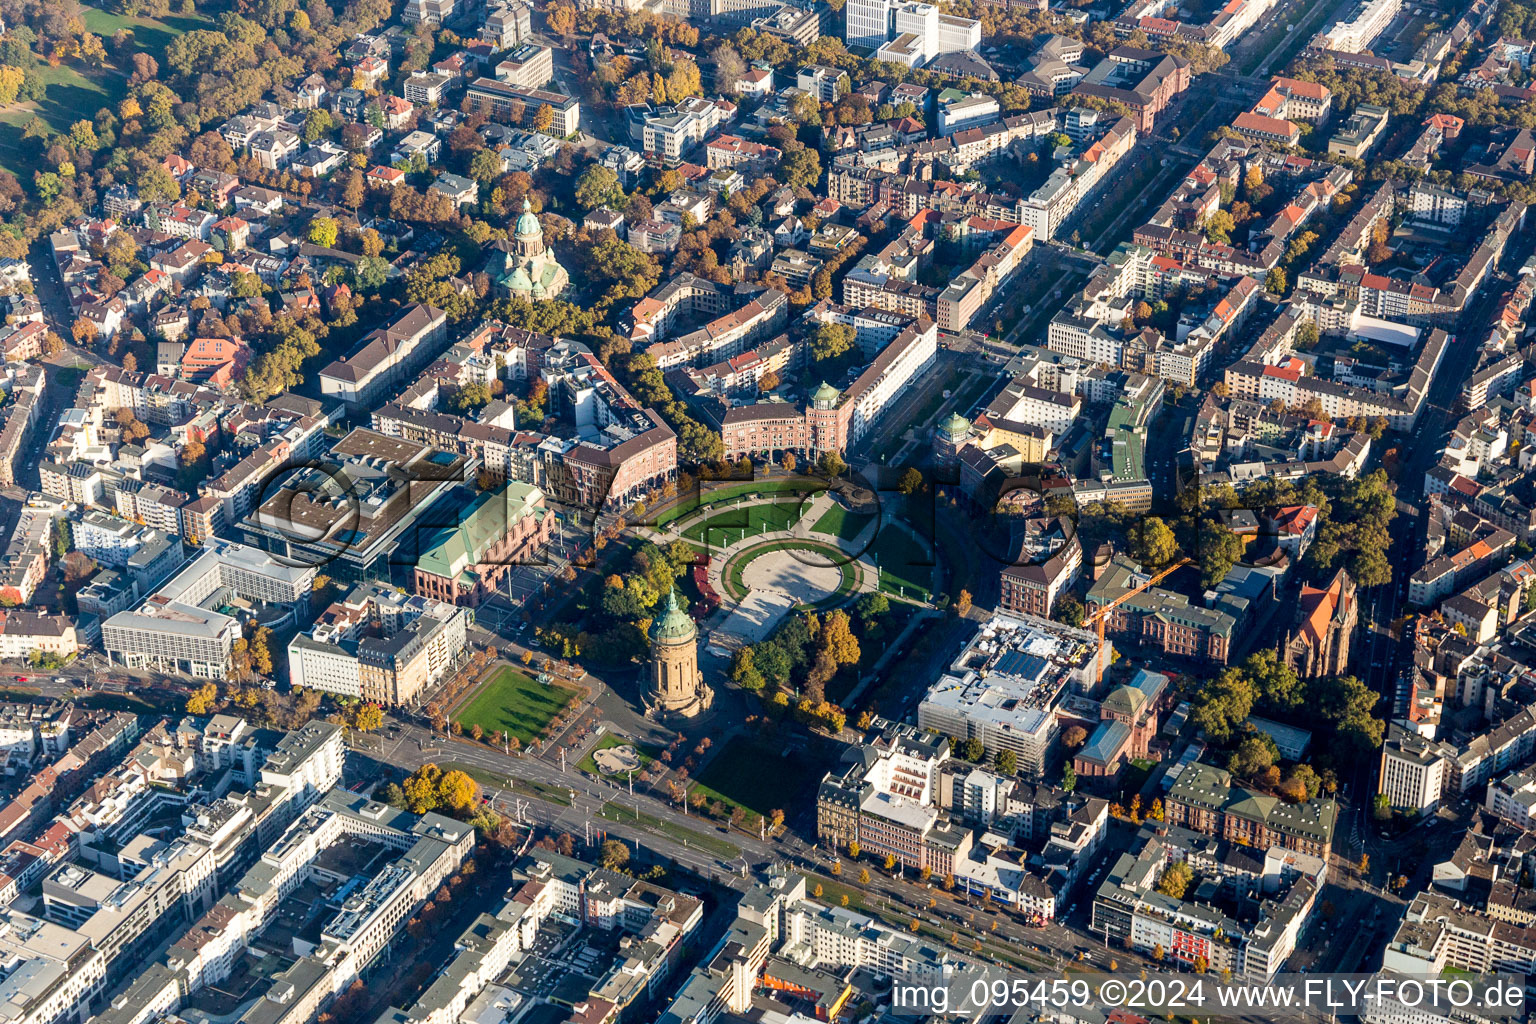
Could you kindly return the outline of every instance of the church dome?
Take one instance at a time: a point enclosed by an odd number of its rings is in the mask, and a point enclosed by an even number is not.
[[[669,593],[664,612],[651,626],[650,637],[653,642],[662,643],[679,643],[692,640],[697,634],[696,624],[679,603],[675,589]]]
[[[528,291],[532,289],[533,283],[526,269],[519,265],[507,279],[507,286],[514,291]]]
[[[523,211],[515,224],[515,236],[521,238],[528,238],[542,235],[542,229],[537,217],[532,211],[531,203],[526,197],[523,204]]]

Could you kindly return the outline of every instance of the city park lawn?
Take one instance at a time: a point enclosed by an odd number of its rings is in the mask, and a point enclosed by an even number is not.
[[[749,536],[786,530],[798,521],[801,515],[802,503],[798,497],[787,501],[768,503],[741,508],[726,508],[704,520],[689,527],[682,534],[690,540],[703,541],[722,546],[740,539],[743,528]]]
[[[808,497],[826,489],[826,482],[813,477],[794,476],[772,479],[725,482],[700,481],[695,492],[682,495],[674,505],[655,516],[655,525],[663,526],[700,508],[750,495],[766,496],[785,492]]]
[[[880,590],[905,597],[927,599],[932,586],[933,572],[932,558],[924,552],[922,547],[905,529],[892,525],[879,531],[870,548],[870,553],[877,558],[880,571]]]
[[[830,509],[819,518],[812,528],[813,532],[851,541],[859,535],[875,517],[867,514],[854,513],[834,502]]]
[[[192,30],[215,28],[213,18],[199,14],[186,15],[170,14],[161,17],[131,16],[109,12],[95,7],[85,7],[83,20],[88,31],[102,37],[104,43],[110,44],[111,37],[121,29],[131,32],[139,49],[161,61],[165,50],[172,40]]]
[[[526,745],[540,738],[545,727],[566,707],[579,697],[578,690],[556,683],[545,684],[511,666],[504,665],[497,668],[454,712],[454,719],[467,731],[477,723],[487,734],[504,730]]]
[[[717,801],[725,805],[727,815],[733,807],[739,806],[748,814],[744,823],[750,830],[756,830],[759,818],[765,817],[774,809],[790,811],[821,777],[805,751],[785,752],[783,740],[764,742],[737,735],[707,764],[689,790],[690,794],[702,793],[710,805]]]
[[[12,104],[0,111],[0,166],[16,175],[26,184],[30,184],[32,153],[38,146],[37,142],[23,143],[23,132],[27,123],[39,115],[54,131],[67,131],[70,125],[79,120],[92,120],[101,107],[114,105],[107,83],[120,95],[123,78],[111,72],[99,73],[100,81],[88,78],[70,66],[51,67],[43,63],[37,70],[48,86],[44,100]]]

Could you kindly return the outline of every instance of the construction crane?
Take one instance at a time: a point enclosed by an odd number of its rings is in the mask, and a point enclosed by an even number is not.
[[[1085,618],[1083,626],[1095,625],[1100,647],[1096,659],[1096,682],[1102,682],[1104,671],[1102,652],[1106,630],[1106,622],[1109,614],[1131,597],[1148,589],[1157,584],[1178,569],[1195,563],[1193,558],[1183,557],[1159,570],[1143,582],[1112,600]]]

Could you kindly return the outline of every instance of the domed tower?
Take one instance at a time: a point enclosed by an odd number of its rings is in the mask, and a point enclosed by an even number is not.
[[[712,700],[712,690],[704,684],[698,663],[697,626],[679,603],[675,589],[669,593],[663,613],[652,623],[649,635],[651,644],[650,683],[646,705],[663,713],[691,717],[708,708]]]
[[[839,407],[841,392],[824,380],[810,396],[806,415],[808,448],[807,455],[814,460],[827,451],[841,452],[846,448],[848,423],[852,408],[845,410]]]
[[[517,225],[512,234],[512,242],[519,256],[526,258],[530,256],[538,256],[544,252],[544,229],[533,212],[533,204],[528,201],[528,196],[523,196],[523,215],[517,218]]]
[[[813,407],[818,410],[830,410],[836,407],[840,394],[838,389],[823,381],[813,393],[811,399]]]
[[[951,415],[935,428],[932,443],[934,462],[939,465],[952,465],[958,461],[960,451],[971,438],[973,427],[972,423],[957,411]]]

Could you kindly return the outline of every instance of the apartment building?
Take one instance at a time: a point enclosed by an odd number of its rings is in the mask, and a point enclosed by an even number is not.
[[[1072,522],[1058,517],[1028,519],[1022,524],[1013,562],[1001,570],[999,609],[1011,615],[1026,615],[1049,618],[1058,598],[1073,586],[1080,574],[1083,560],[1082,547]]]
[[[495,70],[496,79],[518,88],[527,89],[542,89],[553,79],[553,52],[550,47],[532,44],[528,44],[520,47],[497,64]]]
[[[1161,949],[1168,958],[1189,967],[1202,968],[1256,984],[1269,982],[1296,948],[1328,873],[1326,859],[1276,847],[1266,848],[1261,862],[1234,850],[1223,850],[1213,857],[1207,851],[1188,848],[1183,830],[1144,828],[1132,852],[1121,854],[1096,892],[1092,903],[1093,928],[1126,947],[1146,953]],[[1189,864],[1202,881],[1218,886],[1216,899],[1174,899],[1155,890],[1163,871],[1174,862]]]
[[[1339,20],[1323,31],[1308,45],[1310,49],[1359,54],[1369,50],[1376,38],[1390,25],[1401,9],[1401,0],[1363,0],[1346,17]]]
[[[660,160],[667,166],[674,167],[699,146],[729,117],[728,105],[697,97],[690,97],[673,106],[663,107],[646,117],[642,137],[643,152]]]
[[[780,403],[762,403],[732,407],[722,416],[720,428],[728,459],[757,454],[774,457],[788,450],[813,460],[826,451],[842,452],[862,438],[906,386],[932,366],[937,353],[937,325],[923,317],[897,335],[847,388],[842,391],[823,381],[799,411]]]

